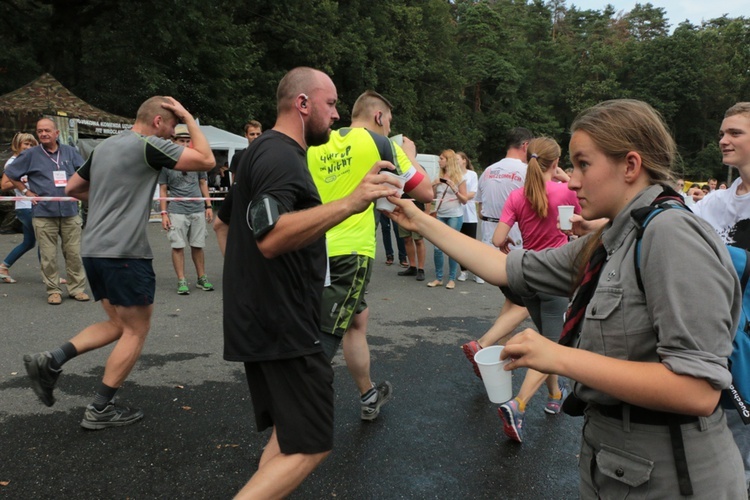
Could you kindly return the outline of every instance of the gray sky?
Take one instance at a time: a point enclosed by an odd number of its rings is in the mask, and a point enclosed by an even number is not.
[[[613,5],[617,11],[630,11],[638,3],[644,5],[649,2],[656,7],[660,7],[666,9],[666,16],[672,29],[686,19],[696,25],[700,25],[701,21],[715,18],[727,14],[731,18],[743,16],[747,18],[750,17],[750,0],[735,0],[728,2],[714,2],[706,0],[653,0],[649,1],[623,0],[567,0],[566,5],[570,6],[574,5],[581,9],[603,10],[607,4]]]

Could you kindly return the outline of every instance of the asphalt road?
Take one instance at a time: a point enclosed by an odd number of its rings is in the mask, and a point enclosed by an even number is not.
[[[150,224],[149,232],[156,259],[157,291],[151,332],[140,360],[118,395],[120,402],[143,408],[146,418],[133,426],[86,432],[78,425],[102,374],[109,348],[85,354],[67,363],[56,390],[57,402],[51,409],[40,403],[29,387],[22,361],[23,354],[55,348],[86,326],[105,318],[99,303],[78,303],[65,297],[61,306],[48,306],[35,255],[28,253],[11,269],[18,284],[0,284],[3,347],[0,351],[0,497],[9,499],[48,498],[81,499],[124,498],[231,498],[253,474],[269,432],[257,433],[241,365],[222,360],[221,303],[221,257],[212,233],[206,248],[207,272],[218,290],[208,293],[194,288],[189,296],[178,296],[168,243],[158,224]],[[581,419],[543,414],[544,388],[531,402],[525,420],[525,442],[520,445],[505,438],[497,410],[461,352],[460,345],[483,334],[495,318],[503,299],[497,288],[468,281],[451,290],[426,288],[425,283],[435,277],[429,243],[426,282],[397,276],[398,264],[386,267],[381,245],[367,299],[371,309],[369,336],[374,380],[391,380],[395,394],[375,422],[360,422],[357,392],[340,355],[334,360],[336,399],[335,451],[290,497],[301,499],[345,498],[349,499],[576,498]],[[21,235],[0,235],[0,257],[21,241]],[[522,380],[523,372],[513,374],[516,391]]]

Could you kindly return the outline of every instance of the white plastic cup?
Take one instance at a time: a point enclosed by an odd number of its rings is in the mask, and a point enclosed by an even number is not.
[[[388,199],[384,197],[376,199],[376,209],[383,211],[392,212],[397,206],[387,200]],[[403,179],[399,176],[394,173],[387,171],[381,171],[380,174],[390,176],[394,178],[398,181],[399,187],[398,198],[403,194]],[[388,187],[394,187],[393,185],[387,184]]]
[[[390,137],[391,142],[392,142],[398,145],[399,146],[403,146],[403,134],[400,134]]]
[[[572,230],[572,223],[570,220],[574,213],[574,206],[570,205],[561,205],[556,208],[558,208],[560,229],[563,230]]]
[[[479,368],[490,401],[497,404],[501,404],[506,402],[513,398],[512,385],[512,371],[504,371],[504,367],[511,359],[500,360],[500,355],[504,346],[490,346],[480,350],[475,354],[474,359]]]

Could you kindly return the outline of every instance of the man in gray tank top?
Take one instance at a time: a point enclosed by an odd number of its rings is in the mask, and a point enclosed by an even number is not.
[[[66,194],[89,202],[89,216],[82,242],[81,255],[95,300],[100,301],[109,319],[89,326],[55,350],[23,356],[24,362],[35,392],[45,405],[52,406],[55,401],[53,391],[62,370],[61,366],[75,356],[116,342],[105,366],[104,375],[92,403],[87,406],[80,426],[94,430],[131,424],[143,418],[142,410],[114,404],[114,396],[137,361],[149,330],[155,291],[155,277],[152,266],[153,257],[146,233],[152,197],[159,173],[164,168],[185,171],[208,171],[214,166],[215,160],[207,140],[190,113],[177,101],[169,97],[155,96],[144,102],[139,109],[132,129],[107,139],[95,149],[89,159],[67,183]],[[186,123],[193,139],[193,148],[184,148],[169,141],[178,122]]]

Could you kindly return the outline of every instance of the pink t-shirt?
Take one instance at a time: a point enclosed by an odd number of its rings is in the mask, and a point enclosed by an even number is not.
[[[562,205],[574,205],[574,213],[579,214],[581,209],[575,192],[568,189],[567,184],[551,181],[546,183],[546,188],[548,200],[548,213],[546,218],[540,219],[524,195],[524,189],[520,188],[511,192],[503,208],[500,221],[512,227],[514,223],[518,222],[522,235],[524,249],[535,250],[540,250],[562,246],[568,242],[568,237],[557,228],[558,218],[557,206]]]

